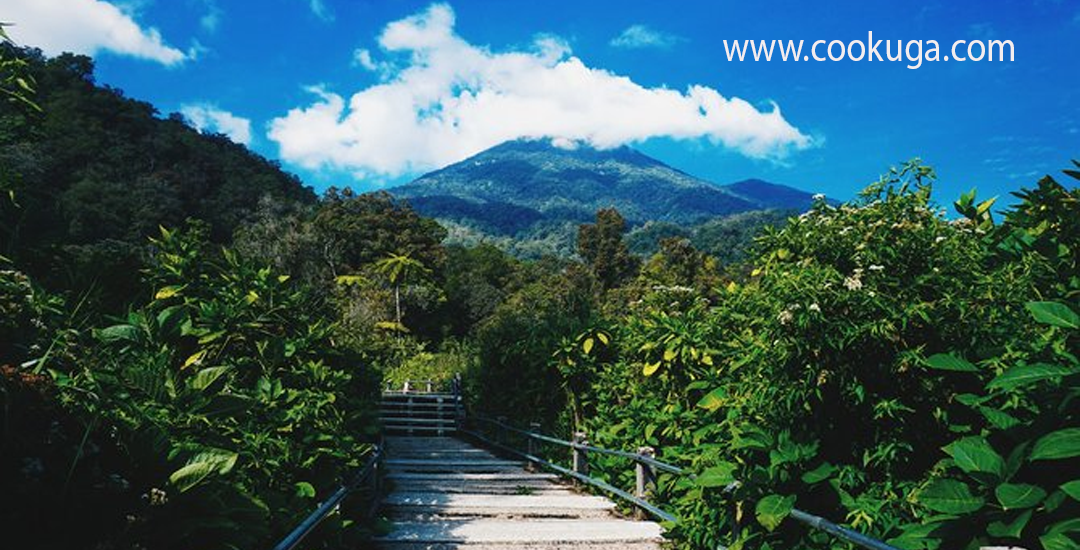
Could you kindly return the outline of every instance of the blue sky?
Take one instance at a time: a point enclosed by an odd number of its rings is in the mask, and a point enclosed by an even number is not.
[[[0,15],[14,22],[13,38],[51,53],[72,50],[95,55],[98,80],[154,104],[164,114],[183,111],[194,124],[228,133],[320,189],[333,185],[369,189],[396,184],[509,137],[543,135],[605,146],[628,143],[676,167],[719,183],[757,177],[847,199],[892,165],[917,155],[938,169],[937,199],[946,204],[974,186],[981,196],[1002,195],[1063,168],[1080,155],[1080,0],[948,2],[844,1],[815,6],[805,2],[456,1],[438,4],[404,0],[114,0],[10,0]],[[723,40],[778,40],[865,40],[872,30],[875,40],[937,40],[946,51],[955,40],[1012,40],[1016,53],[1014,62],[925,62],[913,71],[906,61],[781,62],[727,61]]]

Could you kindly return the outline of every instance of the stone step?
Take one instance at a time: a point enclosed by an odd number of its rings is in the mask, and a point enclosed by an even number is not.
[[[481,520],[450,520],[431,522],[401,522],[396,524],[394,531],[376,541],[383,548],[402,550],[426,549],[431,550],[448,550],[462,548],[473,550],[499,550],[541,548],[573,548],[579,550],[617,549],[624,550],[658,550],[662,541],[661,530],[657,523],[609,519],[605,520],[535,520],[526,522],[518,521],[485,519]]]
[[[512,472],[519,471],[523,468],[523,464],[519,462],[502,460],[424,460],[402,459],[390,459],[383,461],[388,471],[409,472],[468,472],[472,473],[483,472]]]
[[[464,517],[477,518],[490,517],[531,519],[544,518],[609,518],[615,507],[613,503],[602,497],[568,494],[538,494],[530,495],[425,493],[394,492],[383,499],[383,509],[393,518],[459,518]]]
[[[426,418],[408,417],[398,417],[393,417],[382,418],[384,425],[393,425],[402,424],[407,425],[411,424],[442,425],[447,426],[456,424],[453,419]]]

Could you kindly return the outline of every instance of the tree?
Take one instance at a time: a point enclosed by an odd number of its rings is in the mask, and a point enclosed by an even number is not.
[[[375,263],[377,270],[385,276],[394,288],[396,323],[400,326],[402,322],[402,312],[400,294],[401,286],[419,276],[428,276],[432,272],[423,263],[413,258],[408,254],[391,254]]]
[[[579,227],[578,238],[578,253],[586,262],[605,289],[613,288],[635,275],[640,261],[630,253],[622,238],[626,227],[624,219],[614,207],[598,210],[595,224],[583,224]]]

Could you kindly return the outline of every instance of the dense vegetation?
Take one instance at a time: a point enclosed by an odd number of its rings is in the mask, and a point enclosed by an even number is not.
[[[765,230],[747,261],[718,272],[715,259],[676,239],[664,241],[659,252],[633,274],[624,269],[625,248],[609,214],[582,228],[580,243],[600,253],[581,253],[589,262],[511,296],[480,329],[481,364],[476,379],[484,408],[524,424],[535,420],[564,435],[581,430],[598,446],[634,451],[643,444],[655,447],[662,459],[691,467],[697,480],[662,478],[659,498],[682,519],[671,531],[679,546],[693,548],[846,547],[842,542],[786,519],[793,506],[828,517],[905,549],[972,548],[991,543],[1052,550],[1078,547],[1080,506],[1080,362],[1079,192],[1045,177],[995,224],[991,215],[992,200],[976,204],[972,192],[955,203],[958,219],[951,220],[931,202],[932,169],[911,162],[865,190],[857,202],[836,206],[821,201],[780,229]],[[633,470],[622,459],[596,459],[592,470],[623,487],[633,487]],[[517,392],[499,392],[512,377],[518,381]]]
[[[1044,177],[995,221],[992,200],[976,203],[973,193],[959,198],[951,218],[930,199],[934,172],[915,161],[891,172],[848,205],[817,201],[798,217],[774,210],[723,218],[635,225],[612,207],[589,212],[589,223],[561,220],[532,245],[537,257],[552,242],[570,253],[520,261],[493,243],[446,244],[470,228],[428,219],[394,196],[329,189],[320,199],[277,166],[218,136],[199,135],[174,114],[160,119],[152,107],[94,83],[90,59],[67,55],[52,59],[4,44],[0,72],[0,404],[0,528],[21,548],[187,548],[210,541],[231,548],[268,547],[363,460],[377,434],[373,402],[381,385],[464,375],[474,408],[564,435],[583,430],[596,445],[633,451],[643,444],[696,473],[696,479],[662,477],[657,499],[682,519],[669,532],[683,548],[844,548],[844,544],[787,519],[793,506],[828,517],[906,549],[972,548],[990,542],[1053,550],[1078,547],[1080,511],[1080,316],[1080,191]],[[312,547],[354,545],[375,527],[358,498],[308,541]],[[620,459],[594,459],[592,472],[620,486],[632,486],[632,470]],[[671,170],[623,150],[619,161],[653,170]],[[475,204],[450,200],[464,220],[479,212]],[[485,211],[519,224],[520,209]],[[733,188],[747,202],[759,184]]]
[[[3,185],[0,272],[0,520],[6,540],[23,548],[190,548],[208,543],[230,548],[267,547],[294,526],[361,464],[377,435],[374,402],[383,379],[444,378],[472,367],[476,353],[465,338],[516,283],[519,263],[493,248],[444,248],[445,229],[389,196],[330,189],[321,200],[278,167],[220,136],[198,134],[177,115],[159,119],[151,106],[94,84],[90,59],[68,55],[46,60],[39,52],[3,45],[0,69],[5,100],[0,107],[0,181]],[[308,547],[354,545],[376,526],[359,497],[308,541]]]

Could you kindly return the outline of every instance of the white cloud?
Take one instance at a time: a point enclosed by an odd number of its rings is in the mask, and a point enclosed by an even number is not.
[[[252,136],[250,119],[239,117],[229,112],[207,104],[186,104],[181,107],[181,113],[192,126],[201,132],[208,132],[221,133],[227,136],[236,143],[249,146]]]
[[[810,147],[811,139],[785,120],[776,105],[761,111],[743,99],[725,97],[713,88],[695,85],[683,92],[665,88],[646,88],[621,75],[590,67],[572,54],[566,43],[552,36],[538,37],[528,49],[497,53],[468,43],[454,32],[454,11],[446,4],[435,4],[422,13],[388,24],[378,40],[385,54],[400,60],[378,83],[347,98],[321,87],[308,88],[317,98],[309,104],[296,107],[269,124],[269,138],[278,143],[283,159],[309,169],[329,168],[370,175],[399,176],[450,164],[509,139],[554,137],[560,142],[580,141],[602,149],[662,136],[678,139],[704,139],[751,157],[777,159],[794,149]]]
[[[609,42],[611,46],[627,49],[642,49],[647,48],[668,49],[685,39],[678,36],[656,30],[641,24],[636,24],[627,28]]]
[[[326,22],[330,22],[334,21],[335,17],[334,13],[329,9],[324,0],[309,0],[309,7],[313,14],[320,19]]]
[[[99,0],[5,0],[3,18],[14,23],[8,33],[21,44],[39,47],[47,53],[54,55],[67,51],[91,55],[104,51],[155,61],[170,66],[178,64],[189,58],[188,54],[165,43],[157,29],[141,27],[133,18],[115,5]]]
[[[217,31],[221,23],[224,13],[223,9],[219,6],[215,0],[203,0],[203,4],[206,10],[199,22],[203,30],[209,33],[213,33]]]

